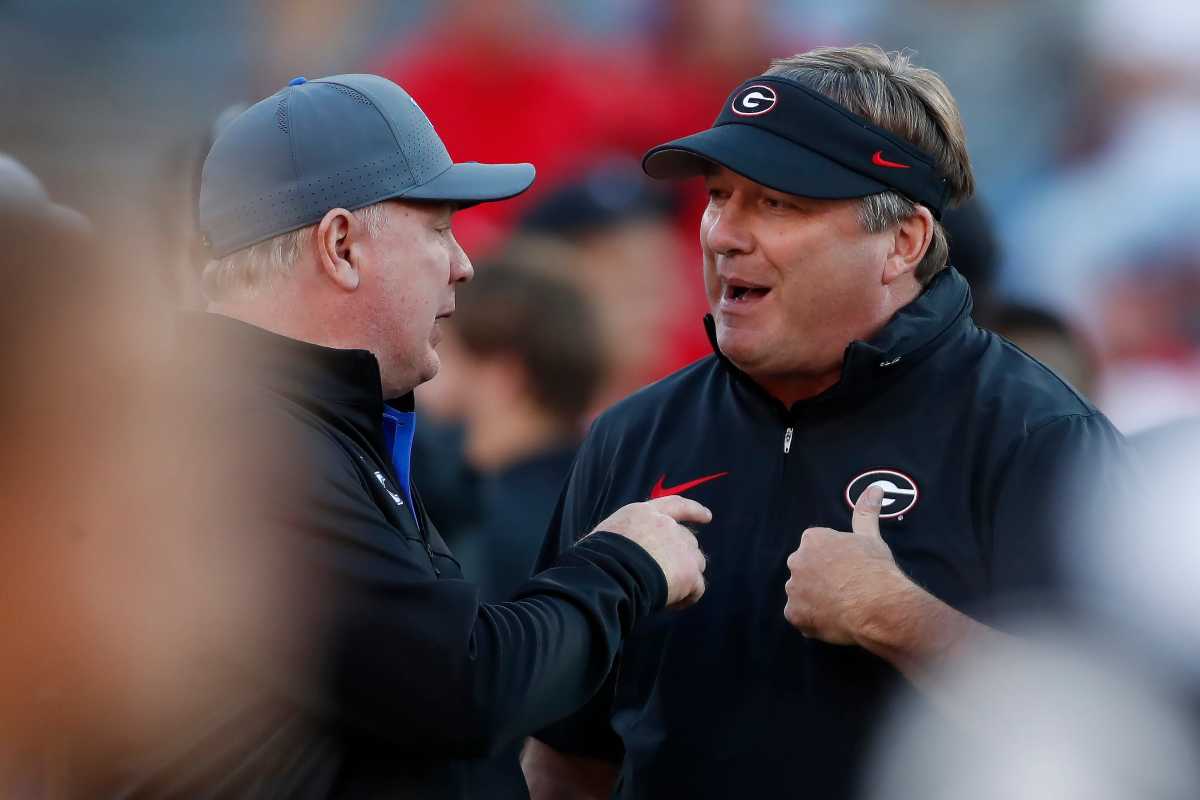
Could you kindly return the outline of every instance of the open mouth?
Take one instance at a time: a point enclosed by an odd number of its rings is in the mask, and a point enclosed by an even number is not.
[[[726,285],[722,300],[728,303],[746,303],[761,299],[769,293],[770,288],[741,284],[730,283]]]

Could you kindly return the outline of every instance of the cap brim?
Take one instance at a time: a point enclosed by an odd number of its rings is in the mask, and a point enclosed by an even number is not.
[[[847,168],[823,155],[763,129],[744,124],[726,124],[660,145],[649,150],[643,159],[643,170],[654,179],[680,179],[703,175],[716,163],[755,182],[776,190],[799,196],[824,199],[857,198],[890,190],[888,186]]]
[[[508,199],[520,194],[530,187],[536,176],[535,168],[530,163],[510,164],[486,164],[475,162],[455,163],[430,181],[404,192],[401,196],[406,199],[427,200],[438,200],[470,204]]]

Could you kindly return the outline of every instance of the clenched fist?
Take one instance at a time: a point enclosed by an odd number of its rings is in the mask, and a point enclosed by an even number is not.
[[[637,543],[650,554],[659,565],[666,577],[668,588],[667,607],[685,607],[697,601],[704,594],[705,586],[703,575],[706,567],[706,560],[698,545],[695,534],[682,523],[705,524],[711,521],[712,515],[708,508],[692,500],[678,496],[666,497],[627,505],[619,509],[599,524],[595,530],[620,534]]]
[[[791,575],[785,585],[787,600],[784,612],[785,618],[803,634],[834,644],[858,644],[860,634],[880,603],[888,603],[890,597],[913,585],[900,569],[879,531],[879,516],[883,495],[879,487],[871,486],[862,493],[854,507],[851,532],[842,532],[827,528],[811,528],[804,531],[799,548],[786,560]]]

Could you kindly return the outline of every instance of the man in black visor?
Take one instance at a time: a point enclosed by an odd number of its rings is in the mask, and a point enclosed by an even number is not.
[[[620,798],[851,797],[863,755],[890,689],[907,681],[937,696],[936,667],[982,640],[1004,636],[1005,611],[1052,597],[1059,585],[1053,537],[1080,527],[1066,467],[1087,458],[1089,488],[1102,492],[1121,486],[1124,442],[1104,416],[1042,365],[972,322],[968,284],[948,263],[942,211],[972,194],[973,179],[958,109],[938,75],[873,47],[821,49],[785,59],[733,90],[710,129],[652,148],[642,165],[655,178],[703,177],[711,199],[699,226],[712,355],[633,395],[599,418],[579,455],[542,555],[546,564],[615,507],[639,499],[680,493],[712,507],[716,521],[700,534],[701,546],[713,556],[706,599],[682,615],[641,619],[598,696],[584,710],[537,735],[527,746],[523,760],[534,800],[565,790]]]

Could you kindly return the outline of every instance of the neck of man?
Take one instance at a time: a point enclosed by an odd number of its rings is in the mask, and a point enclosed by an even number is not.
[[[751,376],[761,387],[785,406],[790,408],[793,404],[816,396],[832,387],[840,380],[841,370],[840,365],[837,370],[822,375],[806,376]]]
[[[338,315],[322,313],[311,304],[288,296],[286,290],[276,293],[272,290],[252,296],[209,302],[207,312],[228,317],[279,335],[311,344],[336,349],[372,350],[361,342],[339,330],[330,320]],[[390,387],[383,372],[384,365],[380,363],[382,390],[385,397],[398,397],[411,391],[411,387]]]
[[[897,313],[919,296],[924,289],[912,279],[901,283],[889,292],[874,319],[848,334],[837,363],[826,370],[810,373],[797,373],[778,375],[758,375],[747,369],[747,374],[766,391],[788,407],[797,402],[812,398],[831,388],[841,380],[844,354],[851,342],[858,341],[869,341],[879,334],[891,321]]]
[[[326,308],[322,298],[305,288],[295,275],[254,289],[232,292],[227,296],[209,303],[207,309],[209,313],[223,315],[283,336],[316,345],[338,348],[352,347],[329,323],[338,316]]]

